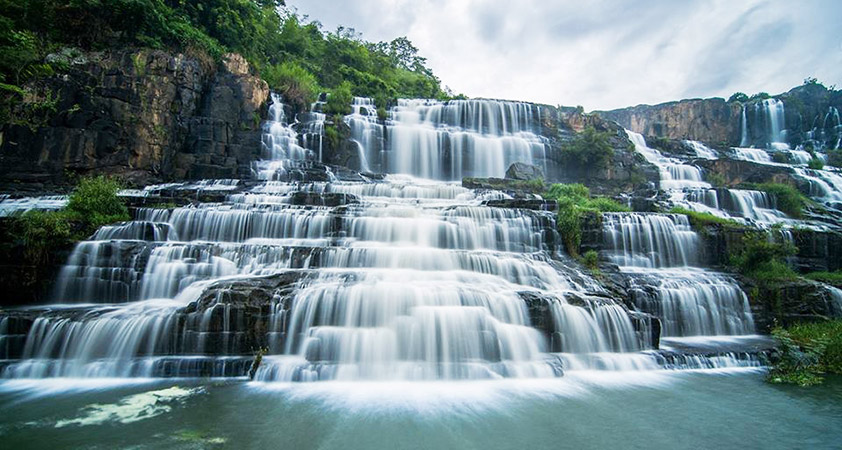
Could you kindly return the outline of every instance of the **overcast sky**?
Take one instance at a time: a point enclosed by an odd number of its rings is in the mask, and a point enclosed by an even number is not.
[[[339,25],[355,28],[366,40],[379,41],[406,35],[416,46],[445,86],[470,96],[514,99],[553,104],[584,106],[586,110],[607,109],[696,97],[729,96],[736,91],[780,93],[802,83],[805,78],[813,76],[828,85],[842,86],[842,0],[770,1],[711,0],[697,1],[665,0],[308,0],[287,0],[287,4],[333,31]]]

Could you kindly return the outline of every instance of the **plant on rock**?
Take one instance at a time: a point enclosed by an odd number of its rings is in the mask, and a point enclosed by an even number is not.
[[[603,212],[620,212],[629,211],[630,209],[609,198],[601,197],[592,198],[589,189],[581,184],[553,184],[545,194],[545,198],[557,200],[558,208],[557,227],[567,253],[573,256],[578,256],[581,243],[582,233],[581,224],[587,214],[599,215]]]

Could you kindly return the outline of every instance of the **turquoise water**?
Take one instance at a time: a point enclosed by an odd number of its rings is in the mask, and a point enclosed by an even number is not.
[[[572,448],[689,449],[710,448],[817,449],[842,447],[842,379],[830,379],[824,386],[809,388],[768,385],[760,372],[707,372],[673,373],[576,373],[559,380],[446,383],[365,383],[263,384],[240,381],[203,382],[180,380],[142,382],[49,380],[4,382],[0,387],[0,431],[4,448],[273,448],[296,449],[506,449],[510,448],[549,449]]]

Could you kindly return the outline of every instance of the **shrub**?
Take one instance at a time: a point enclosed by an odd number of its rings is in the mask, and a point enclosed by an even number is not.
[[[604,212],[621,212],[630,211],[629,208],[609,198],[601,197],[591,198],[589,189],[581,184],[553,184],[544,195],[545,198],[556,199],[558,204],[557,227],[566,251],[572,256],[578,256],[578,251],[581,244],[582,231],[581,224],[585,214],[600,214]]]
[[[745,234],[742,241],[742,249],[739,254],[732,257],[731,263],[741,274],[759,281],[767,281],[790,280],[796,279],[797,276],[786,264],[784,259],[797,253],[797,248],[791,243],[787,241],[779,242],[773,239],[773,235],[763,232],[751,232]]]
[[[739,102],[743,103],[748,101],[749,97],[744,93],[740,92],[736,92],[730,97],[729,97],[728,101],[729,103],[734,102]]]
[[[603,168],[607,166],[614,154],[614,150],[609,141],[611,134],[608,132],[598,132],[591,126],[587,126],[583,132],[576,135],[573,140],[562,146],[562,158],[568,163],[579,167],[596,168]]]
[[[324,112],[329,115],[346,115],[351,113],[351,104],[353,100],[353,95],[351,89],[351,84],[348,82],[344,82],[331,91],[328,97],[324,108]]]
[[[49,263],[55,251],[67,246],[72,242],[72,231],[68,215],[64,212],[31,210],[25,213],[18,218],[16,223],[17,233],[24,246],[24,256],[30,264],[40,265]]]
[[[719,173],[707,171],[706,174],[706,179],[709,183],[715,187],[727,187],[727,181],[725,177]]]
[[[268,82],[270,88],[281,93],[284,99],[297,111],[308,110],[311,103],[315,101],[321,89],[315,76],[310,72],[295,62],[289,61],[285,61],[279,64],[266,66],[261,72],[262,78]]]
[[[787,329],[779,328],[773,329],[772,334],[778,344],[779,354],[769,373],[768,380],[774,383],[789,383],[804,386],[819,384],[823,381],[821,374],[827,373],[842,374],[842,319],[820,323],[798,324]]]
[[[78,185],[71,195],[66,210],[70,214],[85,225],[85,231],[91,233],[101,226],[112,223],[130,219],[127,208],[117,194],[121,187],[120,183],[113,179],[102,176],[88,177],[81,179]]]
[[[594,250],[589,250],[582,255],[582,261],[583,265],[592,271],[598,271],[598,266],[599,258],[598,253]]]
[[[817,158],[812,158],[808,163],[808,167],[811,169],[815,170],[819,170],[823,169],[824,165],[824,163],[821,159]]]

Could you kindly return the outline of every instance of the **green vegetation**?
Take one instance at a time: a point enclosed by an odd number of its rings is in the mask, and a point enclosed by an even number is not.
[[[778,357],[771,369],[768,376],[769,382],[793,384],[804,386],[819,384],[823,381],[821,375],[825,373],[842,374],[842,319],[827,322],[798,324],[788,328],[774,328],[772,334],[778,343],[779,351]]]
[[[582,264],[592,272],[599,275],[599,269],[598,265],[599,259],[598,253],[594,250],[589,250],[583,254],[581,260]]]
[[[719,173],[715,172],[707,171],[706,174],[706,179],[709,183],[715,187],[727,187],[727,181],[725,177]]]
[[[765,183],[761,184],[755,184],[747,185],[752,189],[756,189],[772,195],[776,198],[776,204],[777,208],[790,216],[794,218],[802,218],[804,210],[810,202],[803,194],[794,187],[786,184],[776,183]]]
[[[739,92],[735,93],[729,97],[728,101],[729,103],[734,102],[738,102],[743,103],[748,102],[749,98],[745,93]]]
[[[697,231],[703,231],[710,226],[719,226],[730,229],[744,229],[747,227],[741,223],[731,219],[722,218],[706,212],[699,212],[680,207],[673,207],[669,212],[673,214],[682,214],[688,216],[691,226]]]
[[[389,42],[366,42],[353,29],[340,27],[334,32],[325,32],[317,21],[308,22],[285,8],[282,0],[0,0],[0,123],[19,117],[32,81],[67,71],[74,56],[82,50],[102,50],[114,48],[137,47],[180,51],[206,61],[219,60],[225,52],[235,52],[244,56],[265,78],[271,88],[280,91],[296,109],[305,107],[320,90],[334,90],[347,81],[354,95],[374,97],[379,107],[385,107],[391,98],[402,97],[449,98],[448,94],[409,40],[402,36]],[[143,57],[134,57],[133,61],[137,73],[142,75],[147,69]]]
[[[589,189],[581,184],[553,184],[544,195],[545,198],[558,200],[558,208],[557,226],[566,250],[572,256],[578,256],[582,233],[581,224],[587,214],[596,215],[598,221],[602,212],[625,212],[631,209],[609,198],[601,197],[592,198]]]
[[[744,235],[742,241],[742,249],[738,255],[732,256],[731,264],[742,274],[757,281],[784,281],[797,279],[797,275],[785,262],[786,258],[795,254],[798,250],[792,243],[785,241],[776,241],[771,234],[764,232],[749,232]]]
[[[567,143],[562,146],[562,157],[570,164],[585,168],[603,168],[607,166],[614,154],[614,150],[609,141],[611,134],[610,132],[600,132],[591,126],[587,126],[583,132],[576,135],[573,140]]]
[[[788,153],[778,152],[772,152],[771,157],[772,161],[778,163],[788,164],[792,163],[792,162]]]
[[[815,170],[819,170],[823,169],[824,165],[824,162],[820,159],[816,158],[812,158],[808,163],[808,167],[811,169]]]
[[[21,215],[13,224],[14,238],[23,244],[24,256],[30,264],[36,265],[47,264],[56,252],[70,246],[75,242],[86,238],[102,225],[130,219],[127,208],[116,195],[120,187],[119,183],[103,176],[81,179],[79,184],[71,195],[67,207],[58,211],[29,211]]]
[[[809,279],[822,282],[836,286],[842,286],[842,270],[838,270],[834,272],[811,272],[803,276]]]
[[[87,234],[91,233],[103,225],[130,219],[126,205],[116,196],[122,185],[115,180],[104,176],[82,178],[70,197],[65,211],[78,221],[85,225],[83,232]]]

